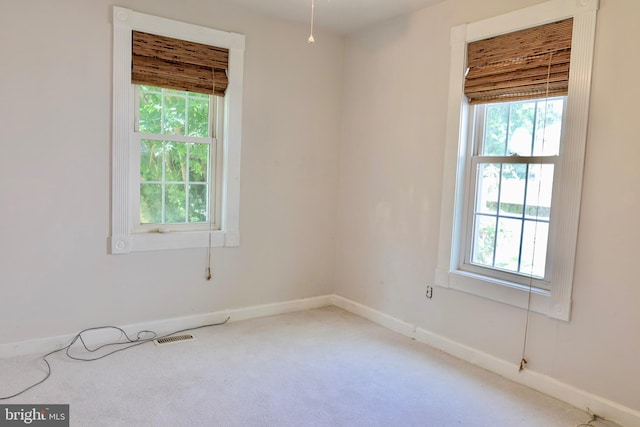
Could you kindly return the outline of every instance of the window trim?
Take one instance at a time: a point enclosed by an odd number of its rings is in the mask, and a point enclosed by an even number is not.
[[[541,4],[477,22],[453,27],[451,31],[451,49],[449,90],[438,257],[435,279],[436,285],[468,293],[522,308],[530,306],[531,310],[564,321],[570,320],[572,288],[587,131],[596,19],[599,0],[552,0]],[[463,92],[466,57],[466,43],[552,22],[574,17],[572,44],[572,54],[565,128],[563,159],[556,172],[562,185],[556,189],[558,202],[553,208],[563,213],[551,226],[550,234],[555,237],[548,246],[554,261],[550,291],[533,288],[461,270],[460,246],[463,242],[465,225],[464,210],[466,164],[471,160],[467,156],[469,105]]]
[[[242,112],[245,36],[240,34],[222,31],[136,12],[122,7],[113,6],[113,81],[112,178],[111,201],[112,207],[111,230],[109,245],[111,254],[122,254],[137,251],[202,247],[239,247],[240,155],[241,151]],[[222,154],[217,161],[222,166],[216,170],[216,180],[221,180],[221,191],[215,196],[220,205],[220,230],[188,231],[162,233],[135,233],[132,218],[133,201],[131,177],[132,163],[136,157],[133,153],[137,148],[132,137],[134,128],[134,86],[131,82],[131,43],[133,30],[137,30],[229,49],[228,85],[224,99],[225,118],[222,123],[220,139]]]

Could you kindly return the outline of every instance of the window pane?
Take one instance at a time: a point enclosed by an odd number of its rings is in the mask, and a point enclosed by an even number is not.
[[[553,181],[554,166],[550,164],[530,164],[529,168],[526,201],[526,209],[525,214],[527,218],[549,219],[551,206]]]
[[[523,156],[530,156],[532,152],[533,136],[533,126],[536,107],[536,102],[524,102],[520,103],[512,103],[509,118],[509,130],[507,155],[511,155],[515,154]]]
[[[483,144],[482,155],[491,156],[501,156],[505,155],[507,136],[507,130],[509,115],[509,108],[508,104],[490,104],[486,106],[486,113],[485,132]]]
[[[564,98],[539,101],[537,107],[536,133],[534,143],[534,155],[541,155],[550,156],[559,155],[560,149],[560,142],[562,126],[562,120],[564,105]]]
[[[470,251],[466,255],[472,264],[538,278],[544,278],[554,178],[554,164],[527,156],[559,156],[563,114],[566,97],[530,100],[481,105],[476,107],[480,118],[484,110],[484,126],[481,134],[476,135],[476,146],[481,147],[475,161],[477,165],[475,187],[468,190],[474,192],[474,204],[470,214],[474,226],[470,237]],[[505,157],[497,163],[482,163],[482,156]]]
[[[164,108],[163,133],[168,134],[185,135],[186,103],[186,92],[170,90],[164,90]]]
[[[162,181],[162,165],[163,161],[162,154],[162,148],[163,144],[162,141],[148,140],[141,140],[140,151],[140,165],[141,181]]]
[[[476,206],[476,212],[481,213],[497,213],[500,178],[500,164],[478,164],[477,183]]]
[[[161,133],[162,105],[162,97],[160,93],[155,90],[156,88],[145,86],[140,86],[140,92],[138,118],[138,131],[148,133]]]
[[[143,184],[140,185],[140,220],[141,224],[162,223],[162,184]]]
[[[187,156],[187,143],[171,142],[165,142],[165,178],[166,182],[185,182],[186,178],[187,166],[186,162]]]
[[[517,219],[505,218],[498,218],[498,227],[496,239],[495,267],[506,270],[517,272],[519,263],[522,221]]]
[[[500,192],[500,214],[521,216],[523,212],[526,178],[527,164],[502,164],[502,178]]]
[[[211,146],[209,142],[193,143],[146,139],[140,141],[140,216],[142,224],[183,223],[200,223],[209,221],[209,208],[211,169]],[[209,138],[211,134],[210,125],[210,95],[139,85],[139,116],[138,131],[151,133],[184,135],[199,138]]]
[[[186,222],[186,188],[185,184],[167,184],[165,187],[165,223],[182,223]]]
[[[208,182],[207,178],[209,175],[209,168],[210,148],[208,144],[203,144],[191,143],[189,146],[190,155],[189,160],[189,182],[201,182],[205,183]]]
[[[189,94],[188,119],[188,130],[187,134],[190,136],[201,137],[207,137],[210,135],[209,130],[209,99],[207,98],[203,99],[199,97],[196,97]]]
[[[546,257],[548,241],[549,224],[545,222],[525,221],[523,232],[523,240],[521,262],[521,266],[520,270],[522,274],[531,275],[539,278],[543,278],[545,274]]]
[[[210,148],[209,144],[201,143],[184,143],[172,141],[161,142],[152,140],[141,140],[141,184],[140,191],[141,203],[140,214],[142,224],[160,223],[208,222],[209,218],[209,160]],[[164,179],[162,169],[164,145]],[[146,184],[150,181],[157,181],[153,184]]]
[[[494,250],[495,246],[496,218],[492,216],[477,215],[475,219],[474,230],[474,235],[472,253],[472,262],[476,264],[492,267],[493,265]]]
[[[139,85],[139,92],[138,131],[148,133],[182,135],[198,137],[211,137],[211,132],[209,128],[210,122],[210,95]]]
[[[208,218],[207,212],[208,186],[205,184],[189,184],[189,222],[207,222]]]

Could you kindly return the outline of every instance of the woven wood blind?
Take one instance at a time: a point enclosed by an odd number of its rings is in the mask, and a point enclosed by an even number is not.
[[[573,19],[569,19],[469,43],[467,47],[467,60],[468,70],[465,80],[464,92],[471,104],[498,102],[553,96],[567,95],[568,87]]]
[[[133,31],[132,46],[132,83],[162,87],[171,89],[224,96],[228,83],[226,71],[228,67],[228,49],[141,32]]]

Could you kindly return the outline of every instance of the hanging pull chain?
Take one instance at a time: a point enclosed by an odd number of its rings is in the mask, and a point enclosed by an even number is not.
[[[310,30],[310,35],[308,39],[308,44],[312,45],[315,41],[313,34],[314,18],[315,0],[311,0],[311,11]]]

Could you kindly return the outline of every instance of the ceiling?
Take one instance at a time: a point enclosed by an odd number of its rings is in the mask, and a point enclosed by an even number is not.
[[[438,3],[444,0],[315,0],[315,26],[332,30],[344,34],[353,32],[373,24]],[[234,4],[242,5],[260,13],[302,23],[310,23],[311,5],[311,0],[232,0]]]

